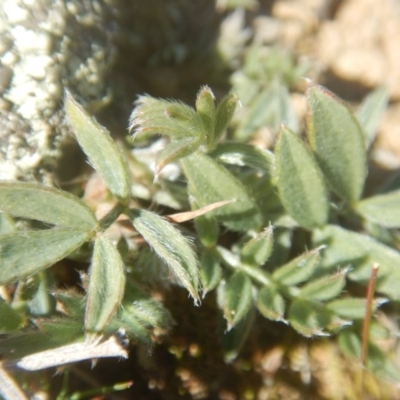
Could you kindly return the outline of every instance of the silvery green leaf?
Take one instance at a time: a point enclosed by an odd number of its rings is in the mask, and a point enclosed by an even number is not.
[[[211,216],[210,217],[209,213],[196,217],[194,220],[196,231],[201,242],[206,248],[213,248],[217,244],[219,236],[219,227],[218,223],[215,218]]]
[[[282,202],[284,206],[292,218],[296,220],[300,225],[306,228],[311,228],[325,224],[328,218],[329,210],[329,202],[323,178],[321,173],[313,157],[308,151],[298,136],[283,126],[279,135],[276,146],[276,154],[277,184]]]
[[[388,228],[396,228],[400,227],[400,190],[397,191],[371,197],[363,200],[358,203],[355,208],[358,213],[366,219],[370,221]]]
[[[87,230],[67,229],[48,229],[50,230],[30,231],[21,231],[0,236],[0,284],[5,284],[35,273],[52,265],[65,257],[91,238],[92,232]]]
[[[152,247],[155,252],[169,267],[179,281],[189,292],[196,302],[199,300],[200,276],[198,265],[195,254],[188,241],[183,235],[168,222],[159,216],[149,211],[135,209],[130,211],[129,215],[135,228],[143,237],[148,244]]]
[[[340,349],[346,356],[350,356],[355,358],[360,359],[361,355],[362,347],[361,338],[359,332],[356,332],[352,329],[346,329],[339,333],[338,340],[338,344]]]
[[[290,261],[281,267],[276,270],[272,275],[273,280],[287,286],[293,286],[303,282],[309,279],[315,271],[320,261],[320,247],[309,252],[303,254]]]
[[[224,300],[224,315],[228,323],[228,330],[235,326],[247,314],[251,307],[253,301],[252,286],[251,280],[244,272],[238,271],[230,277],[226,284]]]
[[[220,139],[232,118],[239,100],[238,96],[236,94],[230,93],[223,98],[219,103],[216,110],[215,115],[215,122],[213,139],[213,143],[215,143]]]
[[[257,298],[257,308],[263,316],[271,320],[278,321],[284,321],[285,304],[284,300],[282,296],[276,289],[271,286],[264,286],[260,291]]]
[[[312,85],[308,91],[309,114],[308,119],[308,134],[310,143],[319,165],[334,191],[344,199],[350,202],[356,201],[362,196],[367,170],[365,143],[364,134],[360,125],[356,118],[347,106],[329,91],[317,85]]]
[[[332,317],[331,312],[325,311],[323,307],[316,303],[301,299],[294,300],[289,308],[288,314],[288,318],[291,326],[302,335],[307,337],[318,336],[330,336],[323,330],[331,323]]]
[[[37,220],[67,228],[77,228],[83,230],[90,230],[95,228],[97,224],[97,220],[94,214],[87,205],[74,195],[57,189],[34,183],[22,182],[0,182],[0,212],[6,213],[18,217]]]
[[[113,329],[114,331],[118,329],[123,329],[127,337],[137,342],[143,343],[149,346],[151,345],[150,331],[138,317],[132,312],[129,306],[127,310],[123,306],[118,313],[118,317],[113,319],[109,324]]]
[[[338,296],[344,288],[346,275],[349,269],[344,269],[331,276],[324,277],[310,282],[302,287],[299,297],[310,300],[317,301],[326,301]]]
[[[171,316],[166,309],[162,307],[161,303],[158,302],[153,299],[139,299],[129,304],[124,301],[123,307],[125,312],[129,313],[139,320],[145,327],[150,328],[157,328],[168,329],[173,325],[173,321]]]
[[[68,120],[74,131],[76,138],[89,160],[91,164],[102,178],[111,192],[124,203],[127,203],[130,196],[130,179],[126,161],[112,139],[108,131],[94,120],[75,100],[69,92],[66,92],[65,101],[65,109]]]
[[[202,252],[200,262],[201,267],[200,270],[202,280],[203,288],[203,297],[217,286],[221,280],[222,276],[222,269],[220,263],[216,254],[212,251],[207,249]]]
[[[216,149],[210,154],[213,158],[221,162],[234,165],[251,167],[259,169],[271,176],[273,176],[275,171],[275,155],[269,151],[249,144],[236,142],[225,142],[218,145]]]
[[[172,142],[166,145],[164,149],[161,151],[157,157],[156,166],[156,174],[159,174],[164,167],[169,163],[176,161],[190,154],[198,148],[202,144],[198,137],[188,139],[184,139],[177,141]]]
[[[272,253],[273,245],[273,227],[269,227],[265,229],[254,238],[245,244],[241,251],[241,261],[246,264],[256,267],[262,266],[268,259]]]
[[[193,108],[179,102],[156,99],[149,96],[140,96],[130,117],[129,125],[129,129],[134,131],[134,135],[147,135],[160,134],[168,136],[174,140],[185,139],[204,135],[202,121],[200,117]]]
[[[400,269],[396,266],[400,265],[400,253],[396,250],[378,242],[370,237],[359,233],[349,231],[338,226],[328,225],[326,227],[314,231],[313,240],[315,244],[326,244],[321,261],[321,268],[326,270],[336,268],[339,266],[351,265],[351,270],[348,276],[351,280],[367,284],[371,274],[372,267],[375,263],[379,263],[379,271],[375,290],[395,300],[400,299]]]
[[[372,143],[375,138],[380,121],[383,114],[387,106],[389,99],[389,90],[385,87],[379,87],[370,93],[362,102],[358,110],[356,115],[364,131],[365,135],[366,142],[368,146]]]
[[[11,233],[15,231],[15,224],[11,216],[10,216],[6,214],[0,213],[0,235],[3,234]]]
[[[23,322],[22,313],[14,309],[2,299],[0,299],[0,334],[2,334],[13,331],[17,329],[21,326]]]
[[[367,303],[365,298],[357,298],[349,297],[347,298],[342,298],[334,300],[328,303],[326,307],[333,312],[343,318],[352,320],[359,319],[364,319],[366,314],[366,309]],[[372,313],[381,305],[388,301],[386,299],[378,298],[373,301],[373,306]]]
[[[189,184],[189,192],[194,198],[199,207],[201,207],[224,200],[237,200],[209,213],[210,216],[215,216],[228,227],[234,230],[238,230],[257,229],[261,224],[261,214],[255,202],[250,196],[242,183],[222,166],[201,151],[197,151],[179,161]]]
[[[87,299],[85,315],[85,330],[90,334],[104,331],[108,323],[114,315],[120,304],[123,297],[125,286],[125,276],[124,265],[119,253],[110,240],[100,235],[95,241],[90,272],[90,277],[89,286],[87,292]]]
[[[211,89],[207,86],[202,87],[197,95],[196,102],[196,110],[203,122],[206,131],[209,135],[213,136],[214,125],[215,119],[215,113],[216,109],[215,104],[215,97]]]

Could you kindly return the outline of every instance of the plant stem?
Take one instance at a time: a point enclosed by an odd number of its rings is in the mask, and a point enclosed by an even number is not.
[[[119,202],[99,221],[101,231],[104,231],[115,222],[118,217],[124,212],[127,206]]]

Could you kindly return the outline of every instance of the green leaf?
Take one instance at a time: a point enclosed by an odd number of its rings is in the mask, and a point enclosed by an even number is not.
[[[308,135],[313,150],[321,169],[335,192],[344,199],[350,202],[357,201],[361,196],[363,189],[367,171],[365,144],[364,134],[356,118],[347,106],[331,93],[319,86],[314,85],[309,88],[308,95],[309,114],[308,119]]]
[[[216,109],[215,104],[215,99],[214,95],[212,91],[208,86],[203,86],[200,90],[197,96],[196,101],[196,110],[203,122],[204,127],[208,137],[212,140],[214,135],[214,131],[215,113]]]
[[[120,304],[123,297],[125,286],[125,276],[124,265],[119,253],[111,242],[105,237],[101,236],[96,238],[90,270],[90,280],[87,292],[87,301],[85,315],[85,330],[89,333],[102,332],[115,313]]]
[[[238,271],[231,276],[226,285],[224,303],[224,315],[228,323],[228,330],[235,326],[248,313],[253,301],[251,280],[244,272]]]
[[[217,244],[219,236],[219,228],[218,223],[215,218],[208,213],[197,217],[194,220],[196,231],[200,240],[204,247],[209,248],[213,248]],[[197,210],[197,206],[194,205],[195,201],[191,201],[193,210]]]
[[[144,326],[143,322],[132,312],[131,307],[127,310],[123,307],[120,311],[117,318],[113,319],[110,324],[114,331],[121,328],[126,332],[127,337],[135,341],[144,343],[148,346],[152,345],[151,344],[150,332],[148,328]]]
[[[316,269],[319,264],[320,260],[320,252],[321,248],[318,248],[303,254],[290,261],[281,267],[276,270],[272,275],[273,280],[283,285],[289,286],[293,286],[303,282],[309,279],[312,275]]]
[[[11,216],[8,216],[10,215],[0,213],[0,235],[5,234],[11,233],[15,231],[15,224]],[[1,201],[0,203],[0,208],[1,206]]]
[[[143,326],[149,328],[153,328],[168,329],[172,326],[173,322],[172,318],[166,309],[162,307],[162,305],[156,301],[152,299],[140,299],[135,301],[131,304],[124,303],[123,306],[125,312],[130,314],[140,321]]]
[[[365,135],[366,142],[369,146],[375,138],[380,121],[383,114],[387,106],[389,99],[389,90],[385,87],[379,87],[369,94],[362,102],[358,110],[356,115],[364,131]]]
[[[232,118],[239,100],[238,96],[236,94],[230,93],[223,98],[219,103],[216,110],[215,117],[215,123],[213,143],[217,142],[221,137],[227,127],[229,123]]]
[[[218,161],[228,164],[242,166],[246,166],[259,169],[271,176],[273,176],[275,172],[275,157],[273,153],[269,151],[246,143],[229,142],[225,142],[218,145],[217,148],[209,155]]]
[[[288,312],[288,316],[290,324],[294,329],[304,336],[308,337],[315,336],[328,336],[328,334],[323,330],[332,323],[332,313],[328,311],[320,304],[301,299],[298,299],[293,302],[290,307]]]
[[[250,332],[254,322],[255,316],[254,307],[251,307],[244,317],[231,329],[227,332],[223,332],[222,341],[224,353],[224,360],[226,363],[230,363],[235,360],[244,344]]]
[[[200,270],[203,287],[203,297],[217,286],[221,280],[222,276],[222,269],[219,262],[218,258],[213,251],[204,250],[201,255],[200,263],[202,268]]]
[[[345,283],[345,279],[348,269],[343,269],[345,270],[340,271],[334,275],[326,277],[316,280],[314,280],[303,287],[298,297],[304,298],[310,300],[320,301],[324,301],[329,300],[339,295],[343,289]]]
[[[329,208],[329,203],[323,179],[321,174],[312,156],[301,141],[294,133],[283,127],[280,132],[276,146],[276,163],[278,180],[277,184],[282,202],[290,215],[302,226],[306,228],[311,228],[325,224],[328,218]]]
[[[159,257],[166,263],[182,285],[187,289],[196,302],[199,300],[200,276],[198,265],[195,254],[188,242],[183,235],[168,222],[163,219],[159,216],[149,211],[135,209],[130,211],[129,215],[136,230],[143,236],[146,241],[154,250]]]
[[[334,313],[340,316],[340,317],[352,320],[359,319],[364,319],[366,312],[366,299],[358,298],[345,298],[332,301],[325,306]],[[378,307],[387,301],[387,299],[375,299],[373,303],[373,312],[375,312]]]
[[[361,340],[359,332],[356,332],[352,329],[346,329],[339,333],[338,342],[339,346],[341,350],[346,356],[355,358],[360,359],[361,356],[362,346]]]
[[[3,300],[0,298],[0,334],[5,334],[3,333],[11,332],[17,329],[21,326],[23,321],[22,314],[13,308]]]
[[[400,191],[396,191],[390,193],[374,196],[361,201],[356,206],[356,211],[366,219],[370,221],[389,228],[396,228],[400,227]]]
[[[249,139],[255,133],[266,126],[272,128],[273,134],[278,131],[282,123],[286,125],[291,129],[298,132],[298,123],[296,115],[291,104],[287,87],[275,81],[264,89],[263,88],[259,94],[260,88],[258,84],[256,88],[257,94],[247,106],[245,109],[249,111],[239,120],[239,126],[236,133],[237,137],[241,140]],[[249,82],[244,82],[244,90],[249,91]],[[244,94],[240,93],[241,99],[246,97]]]
[[[189,184],[189,192],[194,198],[199,207],[203,207],[209,204],[224,200],[230,200],[235,199],[236,201],[211,212],[209,216],[217,216],[229,229],[238,230],[257,229],[261,224],[261,215],[259,210],[253,199],[250,197],[242,183],[231,174],[222,166],[200,151],[197,151],[179,161]]]
[[[173,140],[185,139],[198,136],[205,135],[202,131],[203,123],[199,115],[190,107],[179,102],[162,100],[156,99],[149,96],[140,96],[130,117],[129,126],[129,130],[134,131],[134,135],[147,135],[160,134],[169,136]]]
[[[72,127],[76,137],[80,145],[87,156],[91,164],[102,178],[111,192],[124,203],[127,203],[130,195],[130,180],[126,162],[107,130],[90,117],[84,109],[75,101],[70,93],[66,91],[65,100],[65,109],[68,120]]]
[[[281,321],[285,322],[284,317],[285,307],[285,303],[283,298],[277,290],[271,286],[266,286],[260,290],[257,300],[257,308],[261,313],[265,317],[271,320],[276,321]]]
[[[75,196],[69,193],[57,189],[34,183],[20,182],[0,182],[0,212],[6,213],[18,217],[37,220],[63,227],[85,229],[89,230],[95,228],[97,224],[96,218],[88,206]]]
[[[314,231],[313,240],[315,244],[325,244],[327,247],[323,254],[321,262],[321,267],[326,270],[345,265],[351,264],[352,269],[348,276],[351,279],[366,284],[370,278],[372,267],[375,263],[379,263],[379,269],[376,287],[376,291],[388,296],[394,300],[400,300],[400,270],[398,267],[400,264],[400,253],[396,250],[382,244],[368,236],[346,230],[337,226],[329,225],[322,229]]]
[[[273,227],[268,227],[254,238],[244,245],[241,251],[241,261],[246,264],[256,267],[262,266],[269,258],[272,252],[273,246]]]
[[[92,234],[90,231],[73,229],[48,229],[50,230],[32,231],[21,231],[0,236],[0,284],[6,284],[26,276],[31,275],[54,264],[65,257],[76,249],[85,242],[89,240]]]
[[[160,173],[161,171],[168,163],[176,161],[190,154],[194,151],[201,145],[201,141],[197,137],[193,138],[169,143],[165,147],[159,154],[157,158],[156,165],[156,175]]]

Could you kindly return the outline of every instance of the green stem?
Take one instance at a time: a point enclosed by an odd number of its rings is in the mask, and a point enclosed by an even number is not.
[[[102,231],[104,231],[110,227],[117,219],[127,208],[127,206],[119,202],[99,221],[100,229]]]

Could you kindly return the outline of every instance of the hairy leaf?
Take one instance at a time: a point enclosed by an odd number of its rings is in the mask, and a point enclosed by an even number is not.
[[[239,100],[238,96],[236,94],[230,93],[223,98],[218,105],[216,110],[215,117],[215,123],[214,132],[213,143],[216,143],[221,137],[228,125],[234,113]]]
[[[69,193],[57,189],[34,183],[22,182],[0,182],[0,211],[18,217],[37,220],[67,228],[94,229],[97,224],[96,218],[88,206],[75,196]]]
[[[234,273],[227,282],[225,292],[224,311],[224,315],[228,323],[228,331],[233,327],[244,317],[251,307],[253,298],[252,293],[252,286],[250,278],[243,272],[239,271]]]
[[[202,268],[200,269],[203,287],[203,297],[209,292],[215,288],[219,283],[221,279],[222,275],[222,269],[219,261],[217,257],[213,251],[204,250],[201,255],[200,263]]]
[[[292,302],[289,309],[288,314],[290,325],[301,334],[307,337],[316,336],[328,336],[328,334],[323,330],[331,325],[332,321],[332,313],[324,308],[323,306],[317,303],[301,299],[299,299]]]
[[[367,168],[364,134],[357,120],[348,107],[330,92],[319,86],[314,85],[309,88],[308,93],[309,114],[308,119],[308,133],[310,142],[318,162],[334,191],[344,199],[350,202],[356,201],[360,198],[363,191]]]
[[[87,295],[87,300],[85,316],[85,330],[89,333],[95,333],[104,331],[104,330],[116,311],[120,304],[124,293],[125,283],[125,276],[124,265],[119,253],[111,242],[105,237],[100,236],[96,239],[94,247],[92,262],[90,269],[90,280]]]
[[[276,270],[272,275],[273,280],[287,286],[291,286],[296,285],[305,281],[313,274],[319,264],[320,258],[320,247],[309,252],[303,254],[290,261],[281,267]]]
[[[339,295],[343,289],[345,282],[346,273],[349,271],[345,269],[339,272],[334,275],[311,281],[303,287],[299,295],[299,297],[311,300],[315,300],[324,301],[329,300]]]
[[[389,228],[396,228],[400,227],[400,191],[396,191],[385,194],[378,195],[368,198],[359,202],[356,207],[356,211],[366,219],[370,221]]]
[[[337,226],[328,225],[322,229],[315,231],[313,239],[315,244],[325,244],[327,247],[323,254],[320,266],[324,269],[330,269],[351,264],[352,269],[348,275],[350,279],[366,284],[370,278],[372,267],[375,263],[379,263],[379,271],[376,286],[376,290],[386,295],[395,300],[400,299],[400,270],[397,265],[400,265],[400,254],[398,251],[380,243],[368,236],[346,230]]]
[[[261,225],[261,215],[253,199],[250,197],[242,183],[238,180],[223,167],[205,154],[197,150],[191,155],[180,160],[183,171],[188,181],[189,187],[189,192],[194,198],[200,208],[209,204],[224,200],[237,200],[232,203],[211,212],[210,216],[216,216],[228,227],[234,230],[238,230],[255,229]]]
[[[364,319],[366,314],[366,305],[367,307],[366,299],[360,298],[352,298],[343,298],[332,301],[326,305],[327,308],[336,314],[343,318],[354,320],[357,319]],[[381,305],[387,301],[387,299],[375,299],[373,303],[373,312]]]
[[[214,151],[210,155],[215,159],[221,162],[234,165],[251,167],[259,169],[271,176],[273,176],[275,172],[275,157],[273,153],[269,151],[246,143],[229,142],[225,142],[218,145]]]
[[[65,109],[68,120],[72,127],[76,137],[80,145],[87,156],[91,164],[102,178],[111,192],[124,203],[128,201],[130,194],[130,180],[126,162],[107,130],[90,117],[82,107],[75,101],[70,93],[66,91],[65,102]]]
[[[89,230],[66,229],[49,229],[51,230],[31,231],[21,231],[0,236],[0,284],[6,284],[26,276],[31,275],[45,268],[49,267],[72,252],[85,242],[90,239],[92,234]]]
[[[3,300],[0,298],[0,334],[1,334],[13,331],[17,329],[21,326],[23,321],[22,314],[13,308]]]
[[[293,133],[286,128],[282,128],[276,145],[276,163],[278,180],[277,184],[282,202],[292,218],[296,220],[300,225],[306,228],[311,228],[325,224],[328,218],[329,208],[329,203],[323,179],[318,167],[313,158],[299,138]]]
[[[271,286],[266,286],[261,289],[258,295],[257,302],[257,308],[261,313],[265,317],[271,320],[278,321],[284,321],[285,303],[283,298],[277,290]]]
[[[134,226],[156,253],[170,268],[179,281],[189,292],[192,297],[197,301],[199,300],[200,276],[198,265],[195,254],[188,242],[177,229],[176,229],[168,222],[159,216],[149,211],[135,209],[130,211],[129,215]]]
[[[203,86],[200,90],[197,96],[196,101],[196,110],[200,117],[202,121],[209,140],[213,140],[214,136],[215,110],[216,111],[214,94],[208,86]]]
[[[244,245],[241,251],[241,258],[242,262],[247,264],[251,266],[258,267],[263,265],[267,261],[270,256],[272,252],[273,246],[273,227],[268,227],[254,238]]]
[[[379,87],[372,92],[364,99],[359,108],[356,115],[362,127],[365,134],[366,144],[367,142],[368,146],[372,143],[376,135],[379,124],[384,111],[386,109],[389,99],[389,92],[387,88],[383,87]]]

